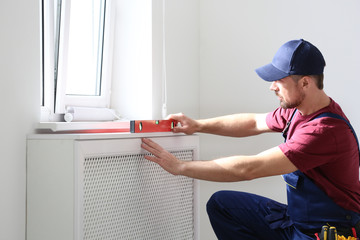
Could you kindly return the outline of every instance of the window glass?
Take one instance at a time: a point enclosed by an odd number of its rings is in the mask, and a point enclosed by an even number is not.
[[[72,0],[70,5],[69,24],[68,53],[67,51],[67,74],[66,95],[91,95],[100,96],[102,59],[104,23],[104,8],[104,0]]]

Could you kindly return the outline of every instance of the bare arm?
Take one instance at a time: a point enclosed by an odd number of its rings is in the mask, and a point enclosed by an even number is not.
[[[237,114],[207,119],[198,120],[194,120],[182,114],[178,114],[170,115],[169,118],[175,119],[181,123],[181,127],[175,127],[173,132],[182,132],[188,134],[192,134],[196,132],[207,133],[226,136],[237,137],[243,137],[255,135],[262,133],[271,131],[268,127],[266,123],[266,114],[242,113],[244,114]]]
[[[262,177],[271,176],[289,173],[298,170],[292,163],[282,152],[278,147],[275,147],[256,155],[250,156],[237,156],[222,158],[210,161],[181,161],[169,153],[156,143],[149,139],[143,139],[142,147],[153,154],[155,156],[146,156],[145,158],[158,164],[167,171],[175,175],[182,175],[197,179],[221,182],[231,182],[249,180]]]

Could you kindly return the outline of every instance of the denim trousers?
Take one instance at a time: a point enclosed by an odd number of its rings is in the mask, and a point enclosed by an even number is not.
[[[220,191],[215,193],[214,193],[207,203],[207,210],[211,224],[216,235],[219,240],[295,240],[307,240],[316,239],[315,236],[311,237],[302,233],[291,224],[279,224],[272,222],[270,216],[283,213],[274,213],[269,206],[284,206],[286,210],[286,205],[277,202],[268,198],[249,193],[232,191]]]

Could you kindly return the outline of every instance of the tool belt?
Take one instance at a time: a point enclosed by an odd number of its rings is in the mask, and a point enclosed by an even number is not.
[[[314,236],[315,234],[317,240],[356,240],[360,239],[358,237],[360,233],[360,222],[359,222],[354,226],[356,227],[349,228],[345,228],[326,225],[323,226],[320,233],[315,233]]]

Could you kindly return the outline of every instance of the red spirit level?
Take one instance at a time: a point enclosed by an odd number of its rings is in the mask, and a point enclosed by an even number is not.
[[[170,119],[171,120],[134,120],[130,121],[130,132],[133,133],[155,132],[170,132],[176,126],[178,122],[174,120]]]

